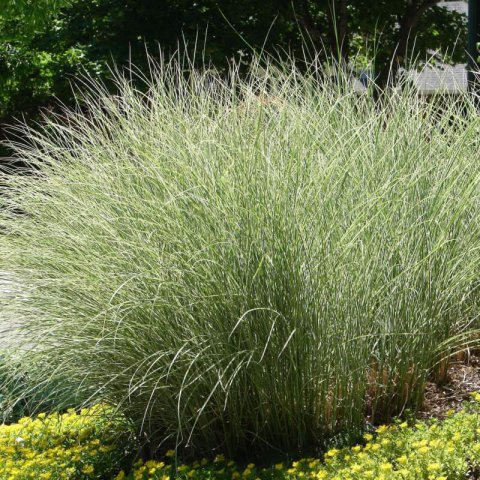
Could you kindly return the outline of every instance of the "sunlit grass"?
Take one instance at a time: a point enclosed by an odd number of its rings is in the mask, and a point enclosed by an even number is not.
[[[98,85],[86,94],[87,110],[69,112],[49,122],[42,133],[24,130],[29,146],[17,145],[17,153],[35,173],[2,176],[0,270],[8,272],[20,287],[0,299],[0,322],[20,322],[33,349],[15,349],[24,366],[42,364],[36,383],[60,384],[80,403],[92,399],[118,405],[152,446],[177,446],[198,453],[220,450],[234,457],[246,451],[297,450],[316,445],[335,433],[362,427],[366,412],[381,420],[421,402],[426,379],[441,356],[449,353],[448,340],[476,326],[480,228],[479,193],[479,119],[473,101],[464,94],[449,101],[420,99],[410,87],[389,93],[377,104],[369,94],[354,93],[345,76],[330,80],[314,65],[304,73],[287,66],[253,67],[248,79],[239,78],[234,67],[227,81],[214,73],[184,72],[176,62],[156,67],[147,93],[138,92],[128,81],[118,80],[119,95],[110,96]]]

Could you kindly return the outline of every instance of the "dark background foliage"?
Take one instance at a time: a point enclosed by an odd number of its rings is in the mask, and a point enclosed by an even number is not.
[[[52,108],[58,99],[67,104],[73,103],[71,82],[83,72],[107,82],[111,75],[108,65],[126,65],[131,59],[140,70],[147,70],[146,50],[155,55],[159,45],[167,54],[186,44],[189,49],[203,52],[203,57],[223,69],[230,58],[241,58],[246,65],[254,49],[302,55],[322,52],[347,61],[355,57],[354,68],[365,68],[368,52],[375,55],[374,71],[381,83],[391,64],[395,69],[403,65],[407,56],[423,61],[434,50],[440,50],[451,63],[465,60],[466,30],[464,16],[439,6],[437,0],[143,0],[0,0],[0,124],[10,123],[14,117],[36,118],[40,108]]]

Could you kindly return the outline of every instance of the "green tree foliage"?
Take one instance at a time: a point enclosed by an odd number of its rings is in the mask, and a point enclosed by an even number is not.
[[[71,0],[0,0],[0,19],[14,19],[21,22],[21,26],[27,30],[33,28],[37,28],[41,26],[59,11],[63,7],[70,5]]]
[[[437,0],[272,0],[196,0],[0,0],[0,118],[7,121],[16,115],[34,116],[40,107],[49,107],[56,96],[68,105],[73,99],[70,82],[82,72],[109,81],[108,64],[125,65],[131,58],[141,71],[147,69],[146,49],[155,54],[158,44],[170,54],[184,41],[218,67],[225,66],[229,58],[240,56],[247,65],[253,49],[282,50],[295,54],[313,53],[332,51],[337,58],[348,61],[355,57],[357,67],[364,67],[367,47],[376,55],[376,74],[388,71],[389,65],[402,66],[408,52],[423,61],[433,49],[449,53],[447,60],[457,62],[463,58],[466,41],[465,17],[439,6]]]

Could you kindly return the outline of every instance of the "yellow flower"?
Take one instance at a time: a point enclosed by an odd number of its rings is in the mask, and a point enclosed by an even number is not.
[[[274,469],[275,467],[275,470],[279,471],[283,470],[284,467],[283,463],[277,463],[279,464],[275,464]]]
[[[442,467],[440,463],[432,463],[427,465],[427,471],[430,472],[436,472],[442,469]]]
[[[94,466],[92,465],[85,465],[82,469],[82,473],[87,474],[92,474],[94,471]]]
[[[382,425],[380,426],[376,429],[376,432],[379,434],[381,434],[388,430],[388,426],[384,425]]]
[[[372,440],[373,440],[373,435],[369,433],[367,433],[364,435],[364,439],[368,442]]]
[[[115,478],[115,480],[124,480],[125,478],[125,473],[122,469]]]
[[[478,392],[472,392],[470,395],[472,396],[474,401],[480,402],[480,393]]]
[[[176,450],[170,449],[172,450],[168,450],[165,455],[167,457],[174,457],[176,452],[174,451]]]
[[[339,450],[334,448],[330,450],[329,450],[326,454],[327,457],[332,458],[336,456],[339,452]]]
[[[384,472],[387,472],[392,470],[393,468],[391,463],[387,462],[380,464],[380,470]]]

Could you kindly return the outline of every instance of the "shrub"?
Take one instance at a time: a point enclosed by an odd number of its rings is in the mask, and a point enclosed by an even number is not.
[[[73,409],[63,414],[39,414],[37,418],[23,417],[15,424],[0,426],[0,479],[16,480],[33,479],[81,479],[106,478],[115,472],[131,452],[132,445],[128,440],[128,424],[111,409],[104,406],[96,406],[77,414]]]
[[[391,92],[377,104],[370,95],[352,92],[345,74],[332,79],[313,65],[304,72],[268,64],[254,67],[247,79],[240,79],[234,66],[227,80],[212,72],[184,71],[184,64],[163,62],[153,73],[147,94],[136,91],[127,80],[118,79],[119,95],[110,96],[96,84],[84,95],[88,111],[69,111],[47,123],[43,132],[21,131],[29,145],[16,145],[17,155],[32,168],[29,174],[4,175],[0,234],[0,270],[8,271],[20,286],[0,308],[0,322],[18,321],[31,348],[16,348],[25,365],[42,362],[41,382],[68,379],[75,402],[102,401],[119,407],[154,451],[161,443],[197,454],[222,451],[230,455],[270,450],[295,451],[318,445],[337,432],[362,428],[367,410],[375,422],[421,403],[425,380],[442,355],[448,355],[451,341],[476,326],[480,223],[478,142],[480,122],[473,100],[464,94],[447,103],[419,98],[408,86]]]

